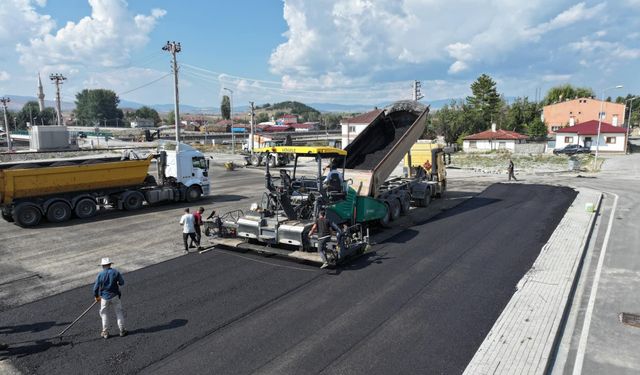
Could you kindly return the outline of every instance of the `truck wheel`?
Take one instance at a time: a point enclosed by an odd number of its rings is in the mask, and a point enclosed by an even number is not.
[[[202,195],[202,191],[199,187],[194,185],[189,187],[186,192],[186,201],[189,202],[193,202],[199,199]]]
[[[387,209],[385,215],[380,219],[379,220],[379,224],[383,227],[388,227],[390,226],[391,218],[391,213],[390,215],[391,210],[389,204],[385,202],[385,205]]]
[[[396,199],[392,199],[389,201],[390,213],[390,217],[391,221],[394,221],[398,219],[400,215],[401,211],[400,202]]]
[[[75,207],[74,212],[77,217],[82,219],[87,218],[94,216],[97,210],[96,204],[93,200],[88,198],[84,198],[77,202]]]
[[[29,203],[21,203],[16,206],[13,211],[13,218],[16,224],[22,227],[27,227],[36,226],[40,221],[42,217],[42,214],[39,208],[33,204]]]
[[[431,189],[429,188],[425,190],[423,199],[422,200],[423,204],[422,207],[426,207],[430,204],[431,200]]]
[[[57,201],[48,206],[46,215],[48,221],[54,223],[58,223],[66,221],[71,217],[72,212],[71,208],[69,204],[63,201]]]
[[[143,206],[144,198],[143,196],[140,192],[134,191],[126,195],[123,200],[123,205],[124,209],[130,211],[139,209]]]
[[[407,194],[403,194],[400,198],[401,214],[405,215],[409,213],[411,205],[411,200],[409,195]]]
[[[253,154],[250,158],[250,164],[254,166],[260,166],[261,162],[261,156],[257,154]]]
[[[2,209],[1,214],[2,218],[6,221],[8,222],[12,222],[14,221],[13,216],[9,213],[3,210]]]

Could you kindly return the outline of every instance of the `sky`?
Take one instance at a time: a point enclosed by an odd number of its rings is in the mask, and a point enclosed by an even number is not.
[[[62,100],[72,102],[76,93],[84,89],[106,88],[115,91],[121,99],[150,105],[173,103],[173,83],[170,53],[161,50],[168,40],[182,43],[178,54],[180,103],[201,107],[219,107],[222,95],[232,91],[234,105],[260,104],[291,100],[312,103],[377,105],[411,97],[413,80],[422,81],[423,102],[464,97],[470,94],[469,84],[484,72],[494,78],[499,92],[508,97],[543,95],[550,87],[565,83],[593,88],[598,96],[611,87],[624,84],[624,88],[606,91],[606,97],[640,92],[640,0],[593,1],[539,0],[282,0],[195,0],[183,1],[161,0],[2,0],[0,16],[0,95],[36,95],[38,73],[42,75],[46,98],[52,101],[56,93],[48,75],[59,72],[67,78],[61,89]]]

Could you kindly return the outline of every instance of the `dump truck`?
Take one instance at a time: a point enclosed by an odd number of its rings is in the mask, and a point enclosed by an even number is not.
[[[143,158],[132,151],[125,151],[121,157],[95,159],[69,159],[46,162],[40,161],[0,164],[0,211],[4,219],[23,227],[30,227],[38,225],[44,216],[49,222],[60,223],[68,220],[73,216],[82,219],[94,216],[99,208],[108,206],[129,211],[140,209],[145,203],[150,204],[167,201],[194,201],[210,193],[210,185],[208,173],[209,165],[208,161],[202,153],[186,144],[180,144],[178,150],[160,150]],[[157,176],[148,175],[150,165],[153,159],[157,159]]]
[[[401,215],[409,212],[411,205],[422,207],[427,206],[433,197],[441,195],[446,190],[446,174],[443,148],[433,148],[423,157],[427,161],[417,168],[409,168],[406,177],[389,177],[407,154],[416,143],[423,132],[429,108],[415,101],[399,101],[386,108],[346,147],[346,162],[336,158],[335,165],[345,165],[344,178],[351,181],[351,186],[357,191],[357,195],[374,198],[387,207],[385,216],[379,219],[380,223],[386,226]],[[338,204],[331,209],[337,216],[334,221],[352,220],[352,204],[348,200]],[[356,222],[372,222],[378,213],[374,213],[374,217],[365,214],[357,218]],[[367,206],[356,210],[356,214],[367,210]]]

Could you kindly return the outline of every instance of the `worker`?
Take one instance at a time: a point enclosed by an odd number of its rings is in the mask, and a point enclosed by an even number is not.
[[[336,165],[331,165],[330,170],[324,180],[324,183],[327,187],[328,191],[344,191],[344,179],[342,173],[338,171]]]
[[[518,181],[517,180],[514,173],[514,164],[512,160],[510,158],[508,168],[509,180],[510,182],[512,178],[516,181]]]
[[[196,236],[197,249],[200,250],[202,249],[201,244],[201,226],[204,224],[202,218],[202,214],[205,210],[204,207],[200,207],[197,211],[193,213],[194,220],[195,238]],[[189,248],[193,248],[194,246],[194,242],[192,239]]]
[[[321,268],[326,268],[330,264],[328,264],[325,252],[327,243],[331,238],[331,230],[333,229],[336,233],[340,233],[339,227],[334,223],[326,218],[326,210],[321,210],[318,218],[312,227],[309,233],[309,238],[318,231],[318,252],[323,262]]]
[[[184,213],[180,219],[179,223],[183,226],[183,240],[185,252],[189,252],[188,240],[190,237],[192,241],[197,243],[195,231],[195,220],[193,214],[191,214],[189,208],[185,208]]]
[[[108,328],[109,322],[107,309],[111,306],[115,309],[116,318],[121,337],[126,336],[128,332],[125,328],[124,315],[121,302],[121,293],[119,287],[124,285],[124,280],[120,272],[115,269],[111,268],[112,262],[107,256],[101,260],[102,271],[98,275],[94,284],[93,290],[95,300],[101,304],[99,312],[102,323],[102,329],[101,336],[105,339],[109,338]]]

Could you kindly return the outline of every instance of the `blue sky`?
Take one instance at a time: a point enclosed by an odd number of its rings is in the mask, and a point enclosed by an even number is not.
[[[610,94],[640,93],[640,0],[595,1],[489,0],[482,2],[471,0],[446,1],[434,0],[293,0],[182,1],[65,0],[4,0],[0,12],[0,49],[11,52],[0,55],[0,95],[34,95],[38,70],[46,78],[50,73],[61,72],[68,78],[62,89],[63,101],[73,101],[75,93],[85,88],[108,88],[119,94],[122,99],[147,104],[171,103],[173,95],[169,70],[169,54],[160,50],[167,40],[181,41],[183,51],[179,54],[181,103],[204,107],[219,106],[223,87],[233,89],[235,105],[244,105],[251,100],[261,103],[285,100],[373,105],[411,97],[411,80],[422,80],[425,101],[462,97],[469,95],[469,84],[482,73],[490,74],[498,83],[498,90],[507,96],[535,96],[536,90],[564,83],[592,87],[599,95],[603,88],[623,84],[626,88]],[[54,97],[53,86],[45,79],[45,91],[48,100]]]

